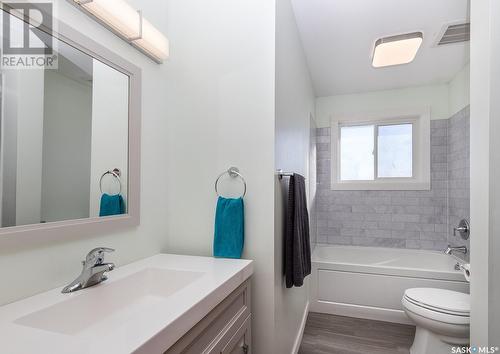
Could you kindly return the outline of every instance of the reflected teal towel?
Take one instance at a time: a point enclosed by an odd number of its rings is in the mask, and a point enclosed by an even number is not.
[[[103,194],[101,197],[100,207],[100,211],[99,216],[105,216],[120,215],[125,213],[125,204],[122,196],[118,194],[119,195],[113,195]]]
[[[215,226],[213,250],[214,257],[233,258],[241,258],[244,242],[244,204],[242,198],[234,199],[219,197],[217,203],[215,221]]]

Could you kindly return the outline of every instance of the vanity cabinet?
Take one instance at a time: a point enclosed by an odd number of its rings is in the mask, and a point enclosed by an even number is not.
[[[172,346],[163,353],[168,354],[247,354],[251,353],[251,316],[250,293],[250,280],[247,280],[227,297]]]

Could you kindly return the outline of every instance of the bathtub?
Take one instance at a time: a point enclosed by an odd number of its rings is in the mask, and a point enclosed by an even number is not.
[[[429,287],[446,289],[468,293],[469,285],[461,272],[454,269],[458,259],[440,252],[416,250],[347,246],[317,245],[312,254],[310,310],[316,312],[386,321],[400,323],[411,323],[402,309],[401,300],[405,289],[415,287]]]

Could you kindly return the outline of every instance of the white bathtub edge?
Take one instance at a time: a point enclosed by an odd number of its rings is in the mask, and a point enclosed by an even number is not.
[[[406,324],[413,324],[402,309],[401,300],[406,289],[416,287],[439,288],[468,293],[469,287],[462,273],[454,270],[454,262],[453,258],[436,259],[436,255],[448,257],[431,251],[419,251],[384,249],[364,249],[359,247],[335,246],[330,245],[324,248],[331,248],[333,253],[317,257],[322,246],[317,246],[313,255],[310,294],[310,311],[328,314]],[[418,257],[408,262],[405,258],[399,267],[393,261],[390,267],[384,262],[384,257],[398,259],[402,253],[404,257]],[[429,254],[437,268],[428,267],[416,268],[408,265],[421,264],[426,264],[425,254]],[[367,254],[371,256],[380,250],[381,259],[375,259],[365,262],[363,257]]]
[[[310,307],[310,312],[324,313],[334,315],[344,316],[374,320],[396,323],[407,324],[414,325],[402,310],[398,310],[358,305],[317,300],[318,301],[313,301]]]
[[[294,345],[292,351],[293,354],[297,354],[300,348],[300,345],[302,341],[303,335],[305,328],[309,311],[310,303],[311,302],[307,301],[304,311],[299,331],[295,340]]]

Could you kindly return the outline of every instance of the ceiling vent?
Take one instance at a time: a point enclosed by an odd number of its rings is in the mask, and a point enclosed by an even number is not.
[[[438,45],[443,45],[457,43],[465,42],[470,40],[470,23],[460,23],[456,24],[448,25],[445,27],[444,32],[439,40]]]

